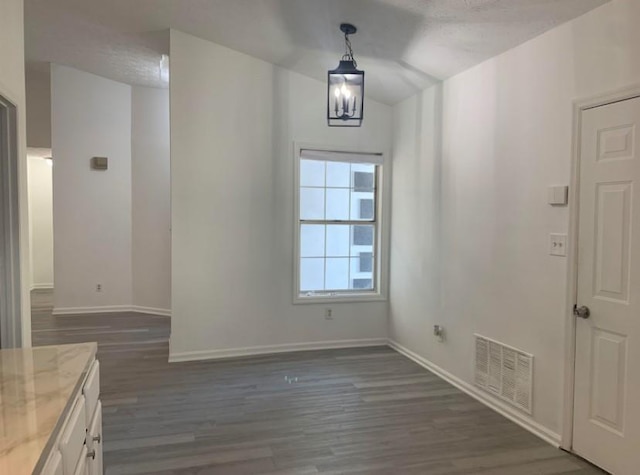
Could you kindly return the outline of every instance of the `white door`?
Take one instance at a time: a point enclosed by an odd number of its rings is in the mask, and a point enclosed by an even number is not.
[[[640,97],[584,111],[582,117],[580,173],[578,288],[578,306],[587,307],[577,315],[574,433],[573,448],[575,452],[606,470],[618,475],[640,474],[640,234],[640,201]]]

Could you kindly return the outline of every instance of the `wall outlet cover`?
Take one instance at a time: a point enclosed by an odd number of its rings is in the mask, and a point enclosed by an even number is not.
[[[552,256],[566,257],[567,253],[567,234],[550,234],[549,247],[549,254]]]

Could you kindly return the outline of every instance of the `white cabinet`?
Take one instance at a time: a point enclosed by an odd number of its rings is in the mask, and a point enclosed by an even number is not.
[[[97,403],[92,420],[87,433],[87,445],[90,457],[88,462],[89,468],[88,475],[103,475],[103,459],[102,436],[102,419],[101,402],[97,400]]]
[[[100,367],[98,361],[94,359],[78,393],[74,397],[71,411],[62,424],[62,428],[44,467],[37,475],[103,475],[102,424],[102,407],[99,397],[100,390],[99,377],[99,371]]]
[[[90,369],[84,384],[82,392],[85,398],[87,410],[86,413],[86,427],[88,428],[91,424],[96,407],[98,403],[100,390],[99,375],[99,361],[95,360]]]
[[[75,469],[71,475],[88,475],[87,451],[87,447],[83,446],[81,450],[81,456],[75,468]]]
[[[42,475],[64,475],[63,467],[62,462],[62,458],[61,454],[59,450],[54,450],[47,461],[42,471]]]
[[[83,448],[85,444],[86,434],[86,416],[85,399],[81,394],[77,399],[69,417],[66,422],[60,438],[58,446],[62,457],[62,463],[65,475],[74,473],[74,470],[77,465]]]

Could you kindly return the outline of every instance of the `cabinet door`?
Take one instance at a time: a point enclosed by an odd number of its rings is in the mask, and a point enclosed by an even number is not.
[[[99,361],[95,360],[92,365],[85,382],[82,392],[86,401],[86,421],[87,427],[89,427],[99,398],[100,388],[100,368]]]
[[[45,465],[42,471],[42,475],[64,475],[62,463],[62,456],[58,450],[54,450]]]
[[[96,454],[89,458],[89,475],[103,475],[103,452],[102,429],[102,411],[101,402],[97,401],[96,408],[93,415],[92,420],[87,433],[87,444],[90,454]]]
[[[79,396],[71,413],[65,424],[59,443],[59,448],[62,458],[63,466],[65,475],[73,474],[76,467],[81,456],[81,450],[85,447],[86,429],[85,402],[84,396]]]
[[[81,451],[80,458],[72,475],[87,475],[87,450],[86,446],[83,446]]]

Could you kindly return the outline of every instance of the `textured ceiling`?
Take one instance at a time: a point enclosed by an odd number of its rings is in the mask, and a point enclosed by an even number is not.
[[[367,95],[382,102],[392,104],[438,81],[449,77],[603,4],[609,0],[25,0],[26,18],[26,56],[31,65],[48,61],[70,66],[129,84],[165,87],[160,74],[160,57],[168,52],[168,27],[201,37],[323,81],[327,70],[336,66],[344,47],[338,25],[344,21],[354,23],[360,30],[351,40],[359,67],[367,72]]]

